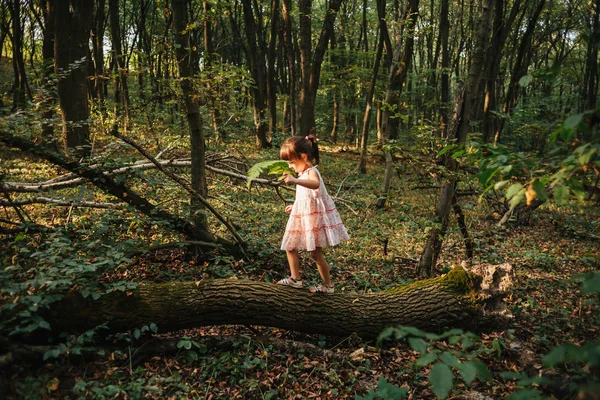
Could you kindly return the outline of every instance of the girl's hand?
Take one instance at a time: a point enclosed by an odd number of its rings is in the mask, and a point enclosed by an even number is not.
[[[295,183],[297,182],[297,179],[292,175],[285,173],[283,175],[284,180],[286,184]]]
[[[292,205],[287,205],[285,209],[285,212],[288,214],[290,214],[292,210],[293,205],[292,207]]]

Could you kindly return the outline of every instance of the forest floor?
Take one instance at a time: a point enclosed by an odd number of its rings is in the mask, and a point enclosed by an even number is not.
[[[396,386],[407,389],[407,399],[435,399],[428,376],[432,365],[418,366],[421,355],[403,340],[381,346],[352,337],[344,338],[302,334],[285,330],[251,326],[217,326],[156,335],[123,335],[114,342],[124,344],[119,350],[109,346],[103,355],[50,359],[41,364],[16,364],[4,370],[17,398],[179,398],[335,399],[364,396],[383,379]],[[476,379],[468,386],[457,372],[449,399],[501,399],[523,388],[536,388],[551,398],[572,398],[572,385],[580,384],[591,372],[579,366],[557,369],[545,368],[541,358],[559,344],[570,342],[578,345],[599,337],[598,296],[580,294],[581,274],[600,268],[600,209],[584,203],[561,208],[547,204],[535,212],[528,226],[498,226],[498,215],[475,195],[460,198],[475,245],[475,263],[512,264],[518,280],[505,299],[511,317],[505,325],[475,333],[479,347],[488,349],[477,356],[491,371],[491,380]],[[429,184],[429,176],[407,162],[393,181],[392,191],[384,209],[376,210],[384,166],[380,159],[373,156],[366,175],[358,173],[358,155],[335,146],[323,146],[320,170],[352,239],[326,251],[337,293],[375,292],[416,280],[416,264],[432,219],[437,190],[417,188]],[[181,281],[215,277],[274,281],[288,275],[286,258],[279,245],[287,217],[284,203],[271,188],[254,186],[248,192],[245,183],[213,174],[209,177],[211,200],[237,227],[250,248],[250,262],[221,256],[200,263],[188,257],[182,248],[160,250],[133,257],[131,264],[104,276],[104,281],[157,282]],[[154,225],[138,223],[138,217],[129,215],[112,228],[115,241],[132,240],[138,245],[154,243],[166,238]],[[445,270],[460,264],[465,257],[459,227],[453,222],[444,243],[438,269]],[[52,211],[55,225],[68,218],[93,230],[95,226],[112,226],[116,217],[100,217],[100,211],[74,210],[67,218],[66,211]],[[429,343],[429,351],[467,355],[470,350],[455,343],[439,341]],[[318,271],[307,254],[302,255],[304,280],[318,283]],[[549,376],[554,383],[527,385],[506,373],[518,373],[530,377]],[[178,197],[169,185],[155,185],[152,194],[171,202]],[[247,159],[249,163],[277,157],[277,148]],[[380,382],[381,398],[397,398],[392,387]],[[157,341],[176,344],[169,351],[156,345]],[[218,345],[205,345],[208,338],[218,337]],[[213,226],[214,231],[226,238],[223,227]],[[134,357],[143,350],[146,357]]]

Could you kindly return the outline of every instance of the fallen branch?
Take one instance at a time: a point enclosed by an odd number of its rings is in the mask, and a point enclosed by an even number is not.
[[[116,137],[124,141],[136,149],[141,154],[154,164],[161,172],[184,188],[191,195],[196,199],[218,219],[222,223],[223,223],[238,243],[241,252],[247,257],[243,249],[244,243],[243,239],[239,235],[236,230],[200,193],[191,186],[191,184],[172,172],[168,171],[160,165],[160,163],[140,146],[132,140],[120,134],[117,130],[113,130],[112,134]]]
[[[19,182],[0,182],[0,192],[15,193],[35,193],[60,190],[75,187],[86,183],[86,180],[72,173],[70,173],[42,182],[33,183]],[[99,172],[106,176],[112,177],[138,171],[156,169],[158,165],[146,161],[141,163],[138,161],[130,165],[125,165],[118,168]],[[192,162],[188,160],[173,159],[175,160],[157,160],[158,164],[164,168],[189,168]],[[218,174],[246,181],[249,178],[245,175],[215,167],[207,164],[206,168],[211,171]],[[293,190],[281,185],[279,181],[258,178],[254,178],[252,182],[262,185],[274,187],[282,187],[289,190]],[[94,168],[93,165],[88,168]]]
[[[44,197],[33,197],[25,199],[14,200],[9,203],[8,201],[0,201],[0,206],[24,205],[37,204],[50,204],[60,206],[87,207],[88,208],[113,209],[123,209],[122,205],[111,203],[104,203],[88,201],[63,200]]]

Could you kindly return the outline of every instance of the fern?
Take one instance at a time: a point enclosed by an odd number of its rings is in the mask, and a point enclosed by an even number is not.
[[[270,161],[265,161],[254,164],[247,172],[247,188],[250,189],[251,184],[253,180],[257,178],[264,172],[271,175],[281,175],[285,173],[289,174],[293,174],[293,170],[288,167],[288,161],[282,160],[268,160]]]

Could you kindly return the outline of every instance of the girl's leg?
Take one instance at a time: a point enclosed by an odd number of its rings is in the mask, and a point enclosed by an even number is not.
[[[323,255],[321,247],[317,247],[314,251],[311,251],[311,254],[317,265],[320,274],[322,279],[325,286],[329,287],[333,286],[331,282],[330,273],[330,268]]]
[[[290,274],[293,279],[297,280],[301,280],[300,269],[300,263],[299,256],[297,250],[286,250],[287,257],[290,268]]]

